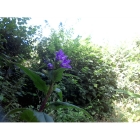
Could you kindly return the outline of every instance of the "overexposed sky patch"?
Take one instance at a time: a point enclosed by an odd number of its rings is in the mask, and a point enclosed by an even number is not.
[[[45,19],[49,21],[50,26],[56,29],[57,29],[58,26],[60,22],[64,23],[67,29],[68,28],[73,27],[74,29],[75,36],[80,35],[84,38],[89,36],[93,37],[92,38],[93,43],[96,43],[100,45],[108,44],[111,46],[115,46],[119,45],[123,42],[125,42],[129,44],[131,44],[133,40],[137,37],[138,38],[140,38],[140,18],[121,18],[117,17],[99,18],[95,17],[87,18],[80,18],[80,20],[78,20],[78,18],[65,18],[60,17],[56,18],[51,17],[47,18],[43,17],[45,18],[32,18],[32,21],[31,19],[30,24],[39,25],[40,23],[43,27],[45,24],[43,24]],[[43,34],[44,36],[48,36],[49,32],[47,28],[45,29],[44,27]]]
[[[19,17],[24,16],[33,18],[30,23],[36,25],[43,24],[43,20],[47,19],[51,27],[57,28],[60,22],[65,23],[66,27],[69,28],[73,26],[75,34],[80,35],[84,37],[91,36],[93,43],[96,43],[100,45],[108,44],[111,45],[116,46],[125,41],[130,45],[133,39],[137,37],[138,39],[140,36],[140,7],[139,9],[140,1],[138,0],[47,0],[23,1],[19,4],[16,2],[17,5],[12,5],[14,0],[13,1],[9,1],[7,6],[7,2],[2,5],[6,5],[9,10],[8,14],[14,14],[14,16]],[[48,34],[48,30],[44,29],[43,33],[46,37]],[[5,6],[1,13],[5,13]],[[80,19],[78,23],[77,19]],[[13,8],[10,10],[11,6]]]

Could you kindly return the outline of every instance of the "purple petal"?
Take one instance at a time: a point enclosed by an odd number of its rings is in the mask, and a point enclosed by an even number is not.
[[[64,68],[71,68],[70,64],[68,64],[72,61],[68,59],[67,60],[68,55],[67,57],[61,49],[57,52],[56,53],[56,60],[60,62],[60,66]]]
[[[56,52],[56,56],[62,55],[61,56],[65,55],[63,51],[60,49],[60,50]]]
[[[63,68],[67,68],[70,69],[72,67],[68,64],[61,63],[61,65],[59,65]]]
[[[63,62],[63,63],[67,63],[67,64],[71,62],[71,60],[67,59],[66,58]]]
[[[61,60],[63,59],[61,58],[65,56],[64,52],[60,49],[57,53],[56,51],[56,60],[59,60],[57,61]]]
[[[47,63],[49,64],[47,65],[49,69],[53,69],[53,65],[51,63]]]
[[[70,63],[69,65],[70,61],[68,58],[68,60],[64,60],[66,61],[61,62],[60,66],[64,68],[71,68]]]

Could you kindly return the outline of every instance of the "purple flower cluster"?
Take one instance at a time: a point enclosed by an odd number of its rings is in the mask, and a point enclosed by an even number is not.
[[[70,63],[71,60],[67,59],[67,57],[61,49],[57,52],[56,53],[56,60],[60,62],[60,66],[63,68],[67,68],[70,69],[71,68]]]
[[[60,67],[70,69],[71,68],[70,63],[71,60],[67,59],[67,57],[61,49],[57,52],[56,53],[56,62],[57,60],[60,64]],[[44,62],[47,64],[48,68],[49,69],[53,69],[54,68],[52,63],[46,63],[48,62],[46,61]]]

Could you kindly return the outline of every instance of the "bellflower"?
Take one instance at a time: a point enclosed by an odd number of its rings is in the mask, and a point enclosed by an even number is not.
[[[70,63],[70,60],[68,59],[66,59],[63,61],[62,62],[60,65],[61,67],[70,69],[71,67],[69,63]]]
[[[53,69],[53,65],[50,63],[47,64],[48,68],[49,69]]]
[[[47,65],[48,69],[53,69],[53,64],[52,64],[47,60],[43,58],[44,59],[44,63]]]
[[[57,52],[56,53],[56,60],[58,61],[62,60],[62,57],[66,57],[63,51],[61,49]]]
[[[71,60],[67,59],[67,57],[61,49],[57,52],[56,53],[56,60],[60,62],[60,66],[64,68],[69,68],[67,69],[71,68],[70,63],[69,65],[70,61]]]

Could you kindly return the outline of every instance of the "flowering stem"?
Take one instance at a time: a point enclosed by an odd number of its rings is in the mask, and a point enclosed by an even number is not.
[[[48,93],[47,93],[45,98],[40,107],[39,112],[43,111],[45,107],[46,103],[48,100],[51,94],[53,89],[54,84],[53,82],[49,88]]]

